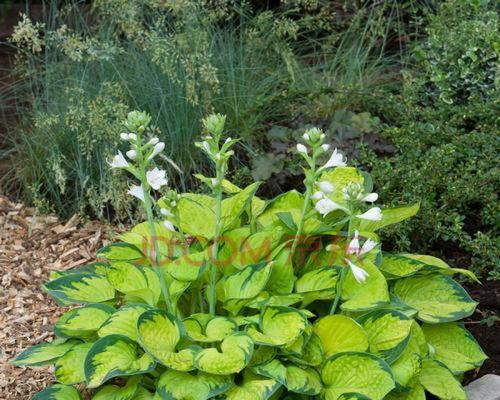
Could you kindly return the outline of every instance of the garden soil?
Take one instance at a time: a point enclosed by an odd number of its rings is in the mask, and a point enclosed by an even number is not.
[[[28,400],[37,392],[53,382],[51,367],[15,367],[9,362],[26,347],[53,339],[53,326],[64,309],[56,305],[42,289],[42,284],[47,280],[50,270],[64,270],[86,264],[93,261],[96,250],[109,243],[111,236],[122,229],[94,221],[82,222],[76,215],[64,224],[52,215],[37,216],[34,210],[0,196],[0,277],[1,281],[0,302],[0,399],[19,400]],[[500,322],[490,327],[484,323],[485,319],[494,315],[500,308],[500,282],[485,281],[483,286],[472,286],[468,288],[472,297],[481,304],[475,314],[464,323],[470,329],[490,358],[479,371],[469,372],[466,377],[467,382],[488,373],[500,374]]]

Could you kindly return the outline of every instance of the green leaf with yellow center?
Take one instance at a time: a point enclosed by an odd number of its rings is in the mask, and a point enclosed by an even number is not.
[[[335,268],[327,267],[323,267],[306,273],[295,281],[295,292],[305,295],[302,303],[302,307],[306,306],[310,303],[317,300],[322,300],[333,299],[335,296],[335,289],[338,278],[338,274]]]
[[[55,376],[58,382],[70,385],[85,381],[84,368],[85,359],[93,343],[82,343],[76,345],[56,361],[55,366]]]
[[[116,334],[125,336],[133,340],[137,340],[137,322],[141,314],[145,311],[152,308],[145,304],[129,304],[122,307],[109,317],[106,321],[100,328],[98,331],[98,336],[102,338],[108,335]]]
[[[442,399],[451,400],[466,400],[467,396],[459,381],[446,366],[438,361],[429,359],[422,360],[422,369],[420,373],[419,380],[422,386],[429,392]]]
[[[19,355],[16,358],[12,363],[17,366],[26,366],[24,365],[37,366],[51,364],[68,352],[73,347],[81,342],[77,340],[56,339],[51,342],[42,343],[28,348]]]
[[[55,384],[48,387],[35,395],[31,400],[81,400],[81,397],[78,391],[73,387],[60,384]]]
[[[267,400],[272,396],[281,385],[275,380],[270,378],[259,376],[245,370],[242,383],[233,385],[223,396],[225,400]]]
[[[454,374],[458,374],[480,367],[487,357],[473,336],[462,326],[456,323],[451,322],[442,324],[425,324],[422,326],[423,332],[428,343],[434,349],[433,358],[445,364]]]
[[[265,308],[261,314],[259,325],[259,329],[253,326],[248,327],[248,332],[256,344],[275,346],[286,346],[292,344],[299,338],[306,328],[308,324],[306,317],[302,313],[295,309],[290,307],[276,306],[270,306]]]
[[[116,310],[111,306],[104,304],[90,304],[83,307],[70,310],[61,316],[56,324],[54,329],[56,334],[61,337],[93,338],[100,327]]]
[[[149,355],[159,362],[168,367],[176,370],[185,371],[193,369],[193,358],[195,350],[187,348],[176,352],[176,348],[182,336],[182,325],[174,316],[162,310],[156,309],[152,309],[141,314],[137,322],[137,330],[140,343]]]
[[[166,370],[159,378],[157,382],[157,390],[158,398],[164,400],[177,400],[181,399],[192,400],[207,400],[217,396],[225,392],[234,384],[231,375],[213,375],[203,372],[191,373],[172,370]]]
[[[328,315],[316,321],[313,327],[314,333],[320,338],[326,357],[330,356],[337,353],[350,351],[363,352],[368,349],[368,336],[366,332],[360,324],[351,318],[344,315],[336,314],[338,315]]]
[[[369,353],[354,352],[337,353],[326,360],[321,371],[321,375],[324,386],[322,394],[325,400],[336,400],[342,395],[350,393],[357,393],[364,395],[373,400],[382,400],[395,386],[392,373],[386,362],[379,358]]]
[[[141,247],[137,247],[136,245],[128,243],[114,243],[100,249],[96,254],[96,258],[104,258],[110,261],[128,261],[142,264],[146,262],[146,258],[142,251],[141,252]]]
[[[196,368],[204,372],[217,375],[226,375],[242,371],[249,363],[253,353],[254,345],[252,338],[247,334],[243,332],[238,332],[227,337],[220,343],[220,351],[216,348],[209,348],[198,351],[195,355],[194,362]]]
[[[474,312],[477,303],[473,301],[464,289],[450,277],[438,274],[430,274],[421,276],[414,276],[398,280],[394,285],[393,292],[398,299],[413,309],[417,310],[417,317],[424,322],[433,323],[438,323],[455,321],[466,317],[470,315]]]
[[[220,341],[237,331],[238,326],[235,321],[230,318],[218,316],[214,317],[208,314],[193,314],[189,317],[183,320],[183,324],[188,336],[194,340],[200,342],[213,342]]]
[[[408,343],[413,320],[412,320],[402,313],[394,310],[376,310],[362,316],[357,319],[367,333],[370,352],[382,358],[389,363],[393,362],[399,357],[406,347]]]
[[[66,303],[80,304],[91,303],[98,303],[107,301],[113,299],[115,295],[115,291],[113,287],[109,282],[106,277],[96,273],[84,273],[80,274],[68,274],[48,282],[44,286],[48,293],[56,299]]]
[[[91,388],[95,388],[101,385],[108,380],[115,377],[137,375],[148,373],[154,369],[155,363],[153,359],[147,354],[142,354],[141,350],[134,341],[125,336],[119,335],[110,335],[100,339],[93,344],[86,357],[84,369],[87,387]]]
[[[133,376],[127,380],[126,384],[122,387],[114,385],[105,385],[93,396],[92,400],[134,400],[142,382],[142,376]]]

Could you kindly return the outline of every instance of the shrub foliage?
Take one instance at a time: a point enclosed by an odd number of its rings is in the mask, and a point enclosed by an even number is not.
[[[378,235],[381,229],[410,217],[418,211],[418,204],[397,208],[382,209],[368,205],[378,200],[369,174],[346,165],[344,157],[324,143],[324,134],[318,129],[309,129],[297,147],[297,154],[304,159],[305,193],[292,190],[266,202],[255,195],[259,181],[241,189],[224,178],[235,139],[220,140],[225,119],[217,114],[204,120],[208,135],[198,145],[215,165],[216,177],[197,176],[210,187],[212,195],[166,192],[157,201],[151,196],[167,184],[165,173],[153,164],[164,145],[157,138],[147,139],[149,118],[145,113],[130,113],[122,138],[132,145],[126,157],[119,153],[110,165],[130,172],[141,185],[131,184],[129,193],[140,199],[149,218],[97,253],[100,262],[70,270],[54,272],[44,288],[62,306],[72,306],[55,325],[56,340],[27,349],[14,361],[17,366],[54,364],[57,383],[37,395],[36,399],[75,400],[81,398],[75,385],[82,383],[93,393],[93,399],[305,399],[423,399],[426,391],[442,399],[467,399],[459,380],[464,372],[479,367],[486,357],[476,342],[459,321],[472,313],[477,305],[451,276],[459,272],[474,279],[470,272],[456,269],[429,255],[384,252]]]

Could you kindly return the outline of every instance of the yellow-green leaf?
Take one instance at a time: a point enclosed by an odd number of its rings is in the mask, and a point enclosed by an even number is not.
[[[55,339],[55,341],[43,343],[30,347],[22,352],[13,362],[14,365],[21,366],[27,365],[34,366],[45,365],[54,363],[57,359],[61,357],[73,347],[79,343],[82,343],[77,340]]]
[[[140,350],[136,343],[127,337],[120,335],[110,335],[100,339],[93,344],[86,357],[84,369],[86,381],[89,388],[95,388],[101,385],[109,379],[119,376],[128,376],[149,373],[155,368],[155,361],[147,354],[141,354]]]
[[[316,300],[322,300],[333,299],[335,295],[335,288],[338,278],[338,273],[333,267],[325,267],[316,269],[306,273],[295,281],[295,291],[304,295],[302,306],[304,307]]]
[[[368,231],[372,232],[376,230],[380,229],[386,226],[398,223],[415,215],[416,215],[420,207],[420,203],[415,203],[414,205],[387,209],[382,209],[382,219],[378,221],[362,220],[360,221],[358,229],[361,231]]]
[[[459,381],[455,377],[449,369],[441,363],[434,360],[427,359],[422,361],[422,368],[419,379],[423,387],[429,392],[442,399],[451,400],[466,400],[467,396]]]
[[[422,327],[425,337],[429,345],[431,345],[434,352],[433,357],[447,366],[453,373],[458,374],[480,367],[487,357],[473,336],[463,327],[456,323],[446,323],[442,324],[424,324]]]
[[[56,334],[60,337],[70,337],[89,338],[95,335],[97,331],[100,327],[116,310],[112,307],[105,304],[89,304],[83,307],[72,309],[61,316],[54,328]]]
[[[322,380],[324,385],[323,396],[326,400],[337,400],[341,395],[349,393],[358,393],[366,396],[373,400],[382,400],[395,386],[391,370],[385,361],[371,354],[358,352],[347,352],[336,354],[327,359],[322,369],[321,374]]]
[[[227,391],[233,384],[232,377],[228,375],[213,375],[202,372],[198,372],[194,374],[171,370],[166,370],[159,378],[157,384],[157,392],[162,400],[177,400],[181,399],[198,400],[207,400],[217,396]]]
[[[196,368],[209,374],[222,375],[226,375],[239,372],[244,369],[252,357],[254,344],[250,336],[245,333],[241,332],[230,335],[221,342],[220,351],[216,348],[209,348],[201,350],[196,353],[194,361]]]
[[[81,400],[81,397],[78,391],[73,387],[60,384],[55,384],[48,387],[35,395],[31,400]]]
[[[133,340],[137,340],[137,322],[139,317],[142,313],[151,308],[145,304],[130,304],[122,307],[109,317],[106,321],[100,328],[98,331],[98,337],[104,337],[108,335],[116,334],[125,336]]]
[[[418,311],[417,317],[424,322],[434,323],[455,321],[466,317],[470,315],[474,312],[477,303],[473,301],[464,289],[450,277],[437,274],[431,274],[429,275],[408,277],[397,281],[394,286],[393,292],[402,302]]]
[[[55,366],[55,376],[58,382],[70,385],[82,382],[85,380],[84,369],[85,358],[93,343],[82,343],[76,345],[56,361]]]
[[[133,376],[127,380],[126,384],[122,387],[114,385],[105,385],[93,396],[92,400],[132,400],[136,398],[135,396],[139,389],[142,381],[142,376]]]
[[[362,352],[368,350],[368,335],[361,325],[354,320],[344,315],[336,314],[338,315],[328,315],[316,321],[313,327],[314,333],[320,338],[326,357],[330,356],[337,353],[351,351]]]
[[[105,277],[96,273],[85,273],[81,274],[68,274],[48,282],[44,286],[48,293],[57,299],[67,303],[98,303],[107,301],[113,299],[115,295],[115,290]]]
[[[242,383],[241,384],[232,386],[224,395],[225,400],[267,400],[273,395],[280,386],[280,385],[276,380],[256,375],[249,372],[245,372]]]
[[[214,317],[208,314],[193,314],[183,321],[184,326],[189,337],[196,341],[203,342],[213,342],[220,341],[237,331],[238,326],[235,321],[230,318],[219,316]]]

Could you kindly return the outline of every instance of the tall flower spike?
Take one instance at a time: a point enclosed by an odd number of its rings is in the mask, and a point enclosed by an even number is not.
[[[144,191],[142,185],[131,185],[127,193],[139,199],[143,202],[145,202]]]
[[[366,277],[370,275],[363,269],[357,266],[349,260],[345,258],[345,261],[349,266],[353,274],[353,275],[357,282],[362,283],[366,282]]]
[[[122,151],[118,151],[118,154],[114,156],[112,162],[108,164],[112,167],[110,168],[125,168],[129,166],[128,162],[127,161],[121,152]]]
[[[357,218],[374,221],[380,221],[382,218],[382,212],[380,208],[378,207],[374,207],[362,214],[356,215]]]
[[[162,186],[167,185],[168,182],[166,178],[166,171],[158,169],[156,166],[155,168],[151,170],[146,172],[146,177],[149,184],[154,190],[158,190]]]
[[[335,148],[330,158],[322,168],[343,167],[347,165],[343,155]]]

